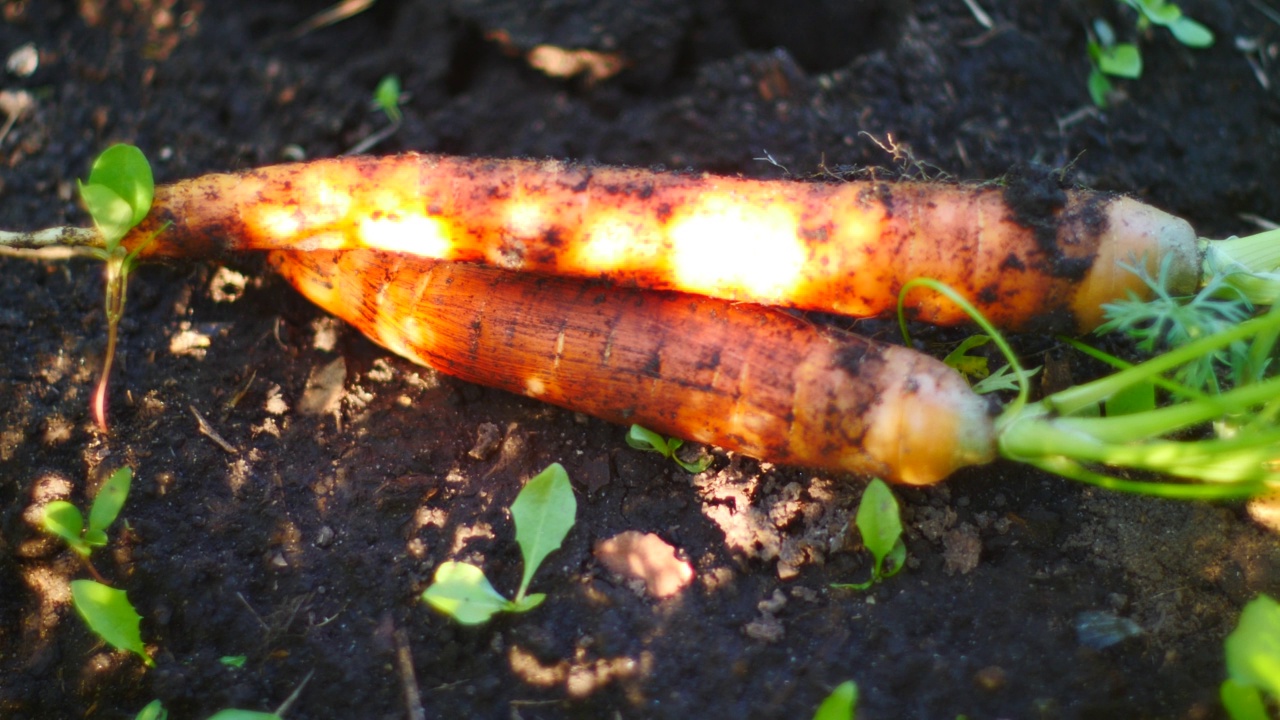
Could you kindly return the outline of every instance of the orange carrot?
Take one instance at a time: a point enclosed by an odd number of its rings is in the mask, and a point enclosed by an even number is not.
[[[1186,222],[1127,198],[1106,194],[1055,190],[1041,196],[1011,188],[923,183],[766,181],[543,161],[475,159],[411,154],[385,158],[351,157],[204,176],[157,189],[153,212],[126,242],[136,244],[167,222],[172,223],[143,254],[191,256],[213,251],[377,248],[438,259],[487,263],[511,270],[602,279],[618,284],[862,316],[891,312],[903,283],[920,276],[942,280],[972,300],[983,313],[1006,329],[1089,330],[1101,323],[1101,304],[1149,290],[1118,263],[1145,258],[1152,276],[1164,256],[1173,256],[1170,292],[1192,292],[1200,278],[1197,238]],[[948,325],[966,320],[948,300],[918,291],[907,299],[917,319]]]
[[[936,483],[960,467],[992,460],[995,452],[994,430],[987,403],[971,392],[962,377],[939,361],[905,348],[883,345],[845,332],[819,328],[775,309],[679,294],[614,288],[598,284],[368,250],[270,253],[270,261],[301,293],[397,354],[463,379],[518,393],[619,423],[637,423],[661,433],[707,442],[777,463],[854,471],[912,484]]]

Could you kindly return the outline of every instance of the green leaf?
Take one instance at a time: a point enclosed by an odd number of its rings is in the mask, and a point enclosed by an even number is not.
[[[1112,84],[1102,72],[1095,66],[1091,71],[1088,80],[1088,89],[1091,99],[1095,105],[1100,108],[1107,108],[1107,98],[1113,88]]]
[[[1154,24],[1167,26],[1177,21],[1183,15],[1180,7],[1173,3],[1168,3],[1163,0],[1139,0],[1138,7],[1148,20]]]
[[[493,588],[481,569],[469,564],[450,561],[442,564],[436,571],[432,584],[422,595],[423,600],[437,610],[466,625],[480,624],[488,621],[495,613],[507,610],[512,604]]]
[[[124,466],[115,471],[106,482],[101,486],[90,510],[88,524],[89,532],[102,534],[103,545],[106,539],[104,532],[116,519],[127,498],[132,478],[132,469],[128,466]]]
[[[382,78],[375,90],[374,97],[374,102],[387,116],[394,123],[398,123],[403,119],[399,106],[401,91],[400,81],[395,74],[389,74]]]
[[[858,689],[856,683],[852,681],[847,681],[837,686],[822,702],[813,716],[813,720],[854,720],[858,694]]]
[[[224,656],[219,658],[219,662],[225,666],[237,669],[240,669],[244,667],[248,658],[243,655],[238,655],[236,656]]]
[[[1140,54],[1138,49],[1135,45],[1127,43],[1121,43],[1102,49],[1097,60],[1099,70],[1108,75],[1132,79],[1141,78],[1143,68]]]
[[[883,567],[886,568],[882,573],[882,578],[888,578],[897,574],[905,567],[906,553],[906,548],[904,542],[899,538],[895,543],[892,549],[884,558],[885,561]]]
[[[1280,700],[1280,604],[1267,595],[1261,595],[1246,605],[1242,612],[1237,627],[1226,639],[1224,644],[1228,678],[1244,685],[1258,688],[1266,692],[1274,699]]]
[[[885,483],[878,478],[872,480],[867,487],[860,502],[855,521],[862,537],[863,543],[876,559],[875,575],[879,577],[882,560],[893,551],[902,534],[903,528],[896,499]]]
[[[123,200],[131,211],[130,221],[126,230],[140,223],[150,210],[154,196],[154,180],[150,166],[144,154],[135,146],[117,143],[104,151],[94,162],[87,185],[104,187]]]
[[[666,457],[671,457],[673,450],[663,436],[634,423],[630,428],[626,440],[627,444],[633,448],[645,451],[656,452]],[[678,441],[673,439],[673,443]]]
[[[106,186],[93,184],[79,184],[79,191],[86,209],[101,233],[108,247],[115,246],[134,225],[132,221],[133,209],[120,195]]]
[[[212,716],[207,720],[283,720],[278,714],[274,713],[235,709],[224,709]]]
[[[1228,679],[1221,684],[1220,691],[1220,699],[1230,718],[1234,720],[1270,720],[1260,691],[1255,687],[1242,684],[1234,680]]]
[[[990,342],[990,336],[975,333],[962,341],[959,346],[945,357],[943,362],[967,377],[971,377],[980,379],[988,377],[990,373],[987,358],[979,356],[973,356],[966,354],[970,350],[982,346]]]
[[[1155,383],[1147,381],[1132,384],[1123,388],[1105,401],[1105,414],[1110,417],[1154,410],[1156,406]]]
[[[138,653],[149,667],[154,665],[141,640],[139,627],[140,617],[128,599],[125,591],[115,589],[92,580],[78,580],[70,582],[74,607],[92,630],[113,647]]]
[[[167,720],[168,713],[159,699],[153,701],[146,706],[135,716],[135,720]]]
[[[54,500],[45,505],[42,523],[45,531],[61,538],[83,555],[87,555],[89,550],[85,547],[83,552],[76,546],[83,546],[82,534],[83,530],[83,518],[78,508],[68,502],[60,500]]]
[[[507,608],[510,612],[517,613],[521,613],[529,611],[537,607],[542,604],[546,597],[545,593],[532,593],[511,602],[510,606]]]
[[[574,523],[576,514],[576,502],[567,473],[559,463],[554,463],[526,483],[510,509],[516,528],[516,539],[520,546],[524,560],[523,577],[516,597],[518,601],[523,598],[534,573],[548,554],[559,548],[563,540]]]
[[[1205,26],[1185,16],[1179,18],[1167,27],[1179,42],[1186,46],[1194,48],[1207,48],[1214,44],[1215,38],[1212,32]]]

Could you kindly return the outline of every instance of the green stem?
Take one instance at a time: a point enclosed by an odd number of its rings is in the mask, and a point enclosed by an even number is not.
[[[1256,305],[1274,305],[1280,297],[1280,229],[1273,229],[1241,238],[1237,237],[1219,241],[1201,240],[1201,250],[1204,257],[1203,284],[1207,285],[1212,282],[1215,276],[1221,276],[1225,284],[1237,290],[1250,302]]]

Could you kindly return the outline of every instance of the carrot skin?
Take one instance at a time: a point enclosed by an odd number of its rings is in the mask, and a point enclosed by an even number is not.
[[[481,262],[512,270],[606,280],[617,285],[676,291],[864,317],[892,312],[903,283],[921,276],[942,280],[961,292],[998,325],[1009,330],[1086,331],[1101,323],[1100,304],[1147,291],[1143,283],[1116,263],[1144,259],[1153,274],[1166,253],[1177,258],[1174,293],[1188,292],[1200,279],[1195,234],[1186,222],[1132,200],[1109,194],[1071,191],[1029,201],[1011,189],[926,183],[767,181],[544,161],[479,159],[408,154],[391,157],[347,157],[201,177],[158,188],[152,213],[125,243],[137,243],[167,222],[172,223],[143,255],[192,257],[248,250],[381,249],[452,261]],[[939,324],[964,323],[966,316],[944,298],[917,290],[907,300],[916,319]]]
[[[635,290],[367,250],[270,253],[270,263],[303,294],[397,354],[462,379],[518,393],[618,423],[636,423],[665,434],[710,443],[776,463],[850,471],[913,484],[935,483],[960,467],[987,462],[994,458],[994,432],[988,407],[953,369],[928,356],[835,330],[819,328],[774,309],[682,294]]]

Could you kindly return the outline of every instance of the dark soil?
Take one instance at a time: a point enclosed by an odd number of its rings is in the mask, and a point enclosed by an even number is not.
[[[408,718],[412,687],[427,717],[808,717],[833,686],[849,678],[859,683],[863,718],[1197,718],[1221,716],[1222,639],[1253,594],[1280,591],[1280,546],[1237,505],[1208,506],[1111,495],[1005,463],[962,473],[935,490],[900,490],[909,525],[910,568],[867,594],[828,589],[867,576],[870,561],[847,526],[866,480],[771,466],[713,450],[715,466],[698,477],[624,445],[622,428],[438,375],[395,358],[313,308],[253,260],[144,268],[134,277],[113,386],[111,435],[95,432],[87,408],[105,347],[100,266],[90,261],[0,256],[0,716],[11,718],[129,718],[156,697],[178,718],[203,718],[226,706],[271,711],[310,676],[286,718]],[[1212,50],[1186,50],[1161,30],[1142,37],[1145,78],[1121,82],[1109,111],[1093,110],[1086,92],[1085,27],[1100,16],[1131,37],[1133,16],[1108,1],[983,3],[997,23],[986,31],[960,2],[852,0],[848,2],[381,0],[365,13],[293,38],[289,32],[323,4],[286,0],[3,0],[0,46],[6,57],[28,42],[40,52],[34,75],[4,74],[3,89],[30,91],[37,103],[0,143],[0,228],[84,224],[73,182],[111,141],[135,142],[152,157],[158,181],[346,151],[386,125],[367,102],[380,77],[397,72],[408,94],[403,127],[374,152],[417,150],[479,155],[557,157],[771,177],[879,165],[886,173],[992,179],[1019,165],[1071,166],[1075,183],[1130,193],[1187,218],[1209,237],[1256,230],[1242,213],[1280,220],[1280,27],[1251,0],[1188,0],[1181,5],[1218,34]],[[522,572],[508,508],[523,481],[554,460],[565,464],[578,489],[580,522],[534,581],[549,597],[537,611],[466,629],[427,609],[418,596],[445,559],[480,562],[501,591],[513,593]],[[136,603],[157,667],[102,646],[69,608],[66,582],[87,574],[70,553],[35,529],[40,504],[62,496],[84,505],[107,473],[125,463],[136,467],[135,491],[96,566]],[[592,544],[628,529],[659,534],[695,567],[696,581],[673,600],[652,600],[594,560]],[[527,51],[540,45],[618,54],[627,67],[612,78],[552,78],[529,65]],[[330,411],[308,416],[297,410],[310,376],[341,358],[343,394]],[[1087,610],[1134,621],[1143,633],[1100,650],[1083,641],[1076,626]],[[468,454],[486,423],[502,431],[498,449],[478,461]],[[1070,358],[1053,339],[1025,337],[1021,346],[1031,356]],[[193,409],[211,423],[234,453],[200,433]],[[892,136],[902,161],[880,149]],[[219,662],[243,654],[242,669]]]

